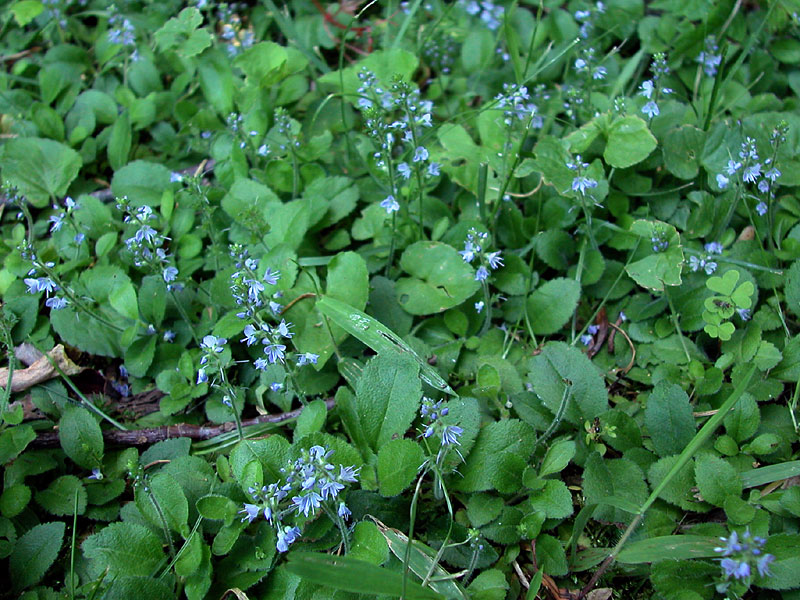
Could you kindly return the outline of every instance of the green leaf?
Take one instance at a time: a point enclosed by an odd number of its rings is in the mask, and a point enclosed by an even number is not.
[[[104,442],[101,429],[97,421],[89,413],[86,409],[74,406],[68,406],[64,411],[59,422],[59,438],[62,449],[73,462],[86,469],[92,469],[101,465],[104,451]]]
[[[126,317],[133,320],[138,320],[139,314],[137,299],[135,290],[133,286],[130,282],[121,282],[110,291],[108,297],[109,303],[117,312]]]
[[[178,54],[187,58],[195,56],[211,45],[213,36],[206,30],[197,28],[202,24],[203,18],[199,10],[193,7],[182,9],[179,15],[168,20],[154,35],[156,43],[162,51],[175,48]]]
[[[0,465],[4,465],[17,457],[28,445],[32,441],[36,438],[36,433],[30,425],[19,425],[6,430],[0,434]]]
[[[325,423],[327,415],[327,407],[323,400],[319,399],[311,402],[305,405],[297,419],[296,425],[293,433],[295,441],[308,434],[321,431]]]
[[[286,569],[306,580],[325,587],[374,596],[383,595],[398,597],[402,595],[405,586],[405,597],[411,599],[437,599],[443,597],[413,581],[407,581],[404,587],[402,573],[386,569],[364,561],[346,556],[339,556],[302,552],[294,552],[290,554]]]
[[[21,137],[6,141],[1,155],[2,161],[2,178],[18,188],[20,194],[25,196],[37,209],[46,206],[49,200],[64,196],[69,186],[77,176],[82,165],[81,157],[76,151],[61,143],[48,139],[29,137]]]
[[[555,473],[559,473],[567,466],[574,456],[576,451],[576,445],[574,441],[568,440],[560,440],[553,444],[548,450],[543,459],[539,472],[540,477]]]
[[[372,564],[379,565],[384,563],[388,560],[390,553],[387,541],[378,529],[374,522],[370,521],[361,521],[356,524],[353,533],[353,539],[350,551],[347,555],[353,558],[363,560]]]
[[[659,221],[637,220],[631,226],[631,232],[641,237],[640,247],[646,256],[628,265],[625,269],[629,276],[641,286],[652,290],[663,291],[666,286],[676,286],[681,284],[681,272],[684,258],[679,235],[673,226]],[[652,236],[660,234],[669,245],[665,251],[657,251],[652,248]]]
[[[20,27],[24,27],[44,11],[44,7],[41,1],[37,0],[22,0],[13,4],[10,8],[10,10],[14,16],[14,18]]]
[[[472,600],[505,600],[507,591],[510,587],[503,572],[497,569],[489,569],[480,573],[467,588]]]
[[[97,533],[90,536],[83,542],[82,547],[85,556],[93,562],[102,570],[108,568],[110,575],[131,575],[152,576],[157,568],[162,565],[165,557],[159,539],[149,530],[144,526],[128,522],[117,522],[109,525]]]
[[[36,501],[50,513],[58,516],[73,515],[75,507],[75,497],[77,493],[77,513],[80,515],[84,513],[87,505],[87,492],[81,481],[76,476],[66,475],[55,480],[44,490],[37,492]]]
[[[667,502],[674,504],[685,510],[699,510],[698,504],[691,491],[695,484],[694,471],[690,463],[685,463],[682,468],[673,475],[660,492],[659,497]],[[650,465],[648,472],[648,479],[653,489],[659,486],[677,462],[679,456],[674,455],[664,457]]]
[[[772,482],[795,477],[800,475],[800,461],[791,461],[770,465],[741,473],[740,478],[745,489],[764,485]]]
[[[478,493],[470,496],[467,505],[467,516],[473,527],[481,527],[495,520],[502,512],[504,505],[503,499],[497,496],[484,493]]]
[[[438,313],[461,304],[478,290],[479,284],[475,279],[473,270],[451,246],[440,242],[419,241],[409,246],[404,252],[400,261],[400,267],[411,277],[401,277],[396,283],[396,293],[399,304],[409,313],[415,315],[424,315]]]
[[[638,564],[671,559],[682,559],[718,557],[719,553],[713,549],[719,546],[719,538],[715,537],[688,535],[672,535],[670,536],[661,536],[628,543],[618,555],[617,560],[624,564]]]
[[[170,184],[170,170],[164,165],[143,160],[136,160],[122,167],[114,173],[112,180],[112,192],[118,198],[127,197],[132,207],[137,207],[145,205],[156,207],[160,205],[163,192]]]
[[[535,510],[541,512],[548,518],[557,519],[561,519],[571,516],[574,510],[571,492],[563,481],[557,480],[546,480],[544,488],[541,490],[532,492],[530,497],[529,506]]]
[[[196,504],[199,514],[204,518],[214,520],[220,520],[225,521],[228,525],[232,522],[240,508],[235,502],[226,496],[215,494],[208,494],[198,499]]]
[[[137,506],[142,514],[154,525],[162,527],[162,515],[169,528],[185,536],[190,532],[187,524],[189,513],[188,501],[181,487],[174,478],[164,473],[158,473],[149,479],[146,492],[143,485],[136,489],[135,497]]]
[[[382,446],[378,453],[377,472],[379,484],[379,493],[385,497],[396,496],[408,488],[417,476],[418,470],[424,459],[423,449],[417,442],[407,439],[394,439]]]
[[[9,560],[10,582],[17,591],[31,586],[39,582],[56,559],[60,551],[65,531],[65,524],[61,522],[53,522],[34,526],[17,540]]]
[[[790,311],[797,316],[800,316],[800,260],[795,260],[786,273],[786,277],[784,285],[784,293],[787,306]]]
[[[365,308],[369,293],[369,276],[365,260],[359,255],[353,252],[343,252],[336,255],[328,265],[328,271],[326,291],[328,296],[360,310]]]
[[[369,360],[356,386],[356,407],[361,425],[368,443],[376,451],[395,436],[402,436],[410,425],[419,408],[422,393],[418,365],[412,358],[397,354],[381,354]]]
[[[260,42],[247,49],[234,60],[234,65],[242,70],[245,74],[247,83],[256,86],[266,88],[282,80],[288,73],[287,65],[288,57],[286,49],[273,42]]]
[[[526,381],[531,384],[536,395],[553,415],[557,415],[566,398],[566,410],[563,418],[573,424],[582,426],[584,421],[593,419],[608,410],[608,398],[607,391],[600,373],[583,352],[562,342],[549,342],[544,347],[541,353],[528,360]]]
[[[531,428],[525,423],[516,419],[507,419],[491,423],[481,430],[474,446],[466,459],[466,463],[460,470],[463,477],[454,482],[454,488],[466,492],[471,492],[487,490],[493,488],[493,473],[496,469],[503,453],[508,452],[514,453],[527,460],[533,450],[535,442],[535,437]]]
[[[127,164],[132,142],[132,133],[129,112],[126,110],[121,113],[114,123],[112,127],[107,149],[109,163],[115,171]]]
[[[31,489],[26,485],[19,483],[5,487],[0,497],[0,514],[9,519],[15,517],[21,513],[28,504],[32,496]]]
[[[580,296],[581,287],[579,283],[573,279],[557,278],[544,283],[529,296],[526,307],[532,330],[536,335],[548,335],[558,332],[568,321],[574,312]]]
[[[703,131],[690,125],[683,125],[669,131],[664,139],[663,152],[665,165],[668,171],[677,177],[685,180],[694,179],[699,171],[700,161],[705,141],[705,135]]]
[[[103,596],[104,600],[167,600],[173,595],[169,585],[162,580],[150,577],[138,576],[122,576],[115,579]]]
[[[645,424],[650,434],[655,449],[659,456],[667,456],[680,453],[692,439],[696,431],[696,427],[688,396],[678,385],[662,381],[655,386],[648,398],[645,413]]]
[[[263,234],[270,230],[270,219],[271,213],[280,203],[279,198],[269,187],[249,179],[237,178],[221,202],[222,208],[233,220],[251,231],[257,231]]]
[[[769,565],[770,577],[758,577],[756,581],[757,586],[768,589],[790,589],[800,587],[800,556],[797,551],[800,540],[800,535],[783,533],[770,535],[762,551],[773,555],[776,559]]]
[[[317,301],[316,307],[335,323],[379,354],[401,354],[411,357],[419,366],[421,379],[429,385],[448,394],[455,395],[452,389],[436,370],[419,356],[405,341],[387,327],[372,317],[338,300],[324,296]]]
[[[607,164],[616,168],[627,168],[644,160],[657,147],[657,141],[648,128],[646,122],[637,116],[620,116],[613,121],[608,130],[608,137],[606,146],[603,156]]]
[[[620,522],[629,522],[634,517],[628,509],[641,505],[647,498],[648,489],[644,481],[644,474],[637,464],[626,458],[604,460],[598,453],[592,452],[586,462],[584,471],[583,488],[587,504],[602,504],[595,511],[593,518],[597,520]],[[625,500],[624,505],[618,507],[618,503],[606,503],[605,500],[610,497],[618,497]]]
[[[218,114],[227,115],[233,110],[234,81],[229,57],[220,50],[211,49],[201,56],[198,66],[199,84],[206,99],[216,110]]]
[[[729,495],[740,496],[742,491],[742,483],[738,473],[730,463],[723,459],[712,455],[702,455],[697,458],[695,466],[695,478],[701,495],[706,502],[721,507]]]

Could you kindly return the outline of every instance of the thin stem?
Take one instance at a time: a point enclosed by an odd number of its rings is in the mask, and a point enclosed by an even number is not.
[[[0,315],[0,328],[3,339],[3,344],[6,346],[8,359],[8,377],[4,389],[0,398],[0,423],[3,420],[9,403],[14,372],[16,367],[16,359],[14,351],[13,342],[9,328],[3,315]]]
[[[200,341],[195,331],[191,321],[188,314],[183,306],[179,301],[173,289],[169,290],[173,300],[173,301],[181,315],[188,327],[194,341],[196,345],[200,346]]]
[[[480,334],[481,336],[485,335],[489,328],[491,324],[492,314],[491,301],[488,282],[485,279],[482,283],[482,286],[484,294],[484,307],[485,313],[484,322]]]
[[[682,347],[688,362],[691,362],[691,358],[689,354],[687,346],[679,324],[677,311],[675,309],[669,293],[669,289],[666,285],[664,289],[664,294],[668,302],[672,319]]]
[[[416,512],[422,481],[427,471],[423,471],[418,478],[411,504],[410,511],[410,520],[408,537],[408,541],[403,561],[403,575],[401,595],[401,599],[406,597],[407,583],[410,567],[411,547],[413,538],[416,516]]]
[[[143,483],[144,490],[154,507],[161,523],[169,548],[171,560],[176,560],[176,552],[170,531],[164,513],[150,487],[146,478]]]

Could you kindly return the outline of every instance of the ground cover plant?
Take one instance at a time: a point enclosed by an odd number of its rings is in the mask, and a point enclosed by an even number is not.
[[[795,0],[692,2],[669,0],[560,1],[254,2],[107,0],[13,0],[0,8],[0,229],[0,335],[7,360],[0,374],[0,554],[3,598],[403,598],[643,599],[800,598],[800,326],[800,3]]]

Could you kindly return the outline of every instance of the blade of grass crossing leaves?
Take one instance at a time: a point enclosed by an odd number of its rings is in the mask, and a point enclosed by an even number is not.
[[[436,551],[415,540],[411,545],[411,551],[409,555],[409,565],[411,570],[420,577],[426,577],[429,573],[433,573],[430,582],[431,587],[448,598],[461,598],[465,600],[469,597],[461,584],[454,580],[449,579],[450,575],[442,567],[435,563]],[[379,531],[386,539],[392,553],[400,560],[404,560],[409,547],[408,538],[400,532],[387,526],[376,520]]]
[[[629,564],[636,564],[652,562],[669,559],[676,560],[715,557],[720,555],[713,550],[720,545],[719,538],[714,537],[687,535],[672,535],[670,536],[661,536],[633,542],[620,552],[617,558],[618,562]]]
[[[740,475],[742,483],[745,489],[767,484],[800,475],[800,461],[791,461],[758,468],[741,474]]]
[[[317,308],[335,323],[379,354],[385,352],[403,353],[410,356],[420,364],[420,377],[431,386],[450,395],[456,395],[447,382],[425,361],[417,355],[415,351],[396,334],[377,320],[345,303],[323,295],[317,302]]]
[[[326,587],[364,594],[400,597],[402,588],[402,575],[367,562],[345,556],[335,556],[313,553],[291,553],[286,567],[288,571],[304,579]],[[445,597],[414,582],[407,582],[405,598],[410,599],[433,600]]]

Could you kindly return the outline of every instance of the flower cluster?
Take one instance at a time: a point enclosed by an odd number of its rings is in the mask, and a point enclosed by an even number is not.
[[[732,178],[740,179],[742,183],[754,185],[756,189],[766,200],[754,197],[758,202],[755,207],[756,212],[761,216],[765,215],[768,209],[768,204],[774,197],[774,189],[777,179],[781,176],[781,172],[775,165],[778,148],[785,141],[788,130],[788,125],[783,121],[771,132],[770,141],[772,156],[762,160],[759,155],[755,140],[747,136],[739,149],[738,159],[730,158],[723,172],[716,175],[716,181],[721,190],[727,188]]]
[[[403,180],[410,180],[415,173],[417,181],[438,177],[440,173],[440,164],[430,160],[430,153],[423,143],[424,130],[433,127],[432,117],[433,103],[429,100],[422,100],[419,91],[402,80],[395,80],[388,91],[380,84],[373,73],[365,69],[358,74],[361,85],[358,89],[359,98],[356,104],[364,113],[367,133],[375,142],[378,148],[373,156],[378,167],[386,170],[389,180],[389,193],[379,204],[390,214],[400,210],[397,175]]]
[[[700,52],[696,60],[697,62],[701,64],[706,75],[710,77],[715,77],[718,68],[721,64],[722,57],[719,53],[719,48],[713,35],[705,38],[704,45],[704,50]]]
[[[111,28],[108,32],[108,39],[111,44],[119,44],[125,47],[135,47],[136,43],[135,33],[135,29],[130,20],[118,13],[114,13],[108,20],[108,24]],[[116,9],[112,4],[111,11],[115,11]]]
[[[428,65],[432,70],[437,71],[443,74],[449,74],[460,52],[460,47],[458,43],[451,35],[445,34],[438,34],[425,43],[422,50],[422,54]]]
[[[579,10],[574,13],[574,17],[577,22],[581,23],[579,30],[579,34],[582,39],[588,39],[594,28],[597,20],[597,17],[605,12],[605,4],[601,1],[597,1],[593,7],[585,10]]]
[[[533,102],[530,102],[531,97],[526,86],[504,83],[502,93],[498,94],[495,98],[497,108],[503,109],[504,113],[504,124],[509,127],[518,122],[526,123],[531,128],[538,129],[543,126],[543,120],[541,116],[537,114],[538,108]]]
[[[741,536],[735,531],[731,533],[729,537],[720,539],[725,545],[713,549],[724,558],[719,559],[723,577],[727,580],[717,587],[718,591],[724,594],[730,584],[731,577],[736,581],[748,583],[753,573],[753,566],[760,577],[766,577],[770,575],[769,566],[775,559],[773,555],[762,552],[766,541],[765,537],[753,536],[747,528]]]
[[[607,68],[597,63],[595,48],[590,47],[582,50],[580,57],[575,60],[573,65],[577,73],[591,80],[604,80],[607,74]]]
[[[475,0],[460,0],[459,4],[463,6],[468,14],[473,16],[478,15],[480,19],[489,29],[493,31],[498,29],[502,23],[502,19],[504,14],[504,7],[496,4],[489,0],[483,0],[479,2]]]
[[[499,251],[489,252],[485,252],[483,244],[487,241],[488,234],[484,232],[480,232],[472,227],[467,234],[464,249],[458,252],[466,263],[472,263],[477,257],[479,264],[475,274],[475,280],[483,282],[487,280],[490,270],[496,270],[504,264]]]
[[[655,53],[651,67],[653,75],[652,79],[646,80],[641,84],[639,94],[647,99],[647,101],[640,111],[645,114],[651,119],[660,114],[660,110],[658,105],[658,101],[661,95],[668,95],[674,92],[672,89],[664,86],[662,79],[669,73],[669,69],[666,63],[666,57],[664,53]]]
[[[654,227],[651,236],[652,251],[656,253],[661,253],[666,251],[669,247],[669,243],[666,232],[661,227]]]
[[[236,56],[252,46],[255,41],[255,35],[252,26],[245,26],[240,16],[235,12],[236,6],[231,4],[223,4],[220,5],[220,9],[217,14],[220,25],[220,31],[219,36],[224,43],[228,55],[232,57]],[[205,8],[205,0],[197,0],[197,8]],[[243,9],[246,5],[242,4]]]
[[[75,231],[73,241],[77,244],[82,243],[86,235],[79,231],[74,218],[74,212],[81,208],[80,204],[76,202],[69,196],[64,199],[65,210],[50,216],[49,221],[51,223],[50,232],[52,233],[61,230],[65,222]],[[59,211],[62,209],[58,204],[53,204],[53,209]]]
[[[133,224],[136,228],[135,233],[124,241],[127,250],[131,255],[135,266],[145,268],[152,273],[160,275],[165,283],[168,291],[181,289],[182,285],[175,282],[179,273],[172,256],[163,247],[169,239],[161,234],[149,224],[157,218],[150,206],[142,206],[134,209],[128,202],[127,196],[118,201],[117,206],[125,215],[122,222]]]
[[[707,256],[699,257],[695,255],[691,255],[688,260],[688,266],[694,273],[702,269],[708,275],[712,275],[716,270],[718,266],[717,262],[713,259],[713,255],[721,255],[723,251],[722,245],[718,242],[708,242],[704,247]]]
[[[443,425],[439,418],[449,415],[449,407],[442,407],[442,400],[435,401],[427,397],[423,397],[420,412],[424,422],[425,428],[422,434],[422,438],[429,438],[438,432],[441,438],[441,446],[459,445],[458,439],[463,432],[462,428],[455,425]]]
[[[242,521],[252,522],[261,514],[277,531],[277,551],[286,552],[291,544],[299,538],[302,532],[296,521],[302,516],[306,520],[315,519],[321,510],[342,524],[352,514],[340,497],[347,484],[357,482],[359,469],[354,466],[335,465],[327,461],[334,451],[321,446],[313,446],[309,449],[302,451],[301,457],[281,469],[282,479],[259,489],[248,488],[254,503],[245,503],[240,513],[244,515]],[[284,523],[290,519],[294,520],[294,524]]]
[[[27,273],[28,277],[23,279],[27,289],[27,293],[34,294],[45,292],[47,298],[44,304],[52,310],[61,310],[70,304],[70,300],[66,297],[59,279],[54,270],[55,262],[40,262],[35,249],[24,240],[19,250],[22,258],[31,262],[33,267]]]

